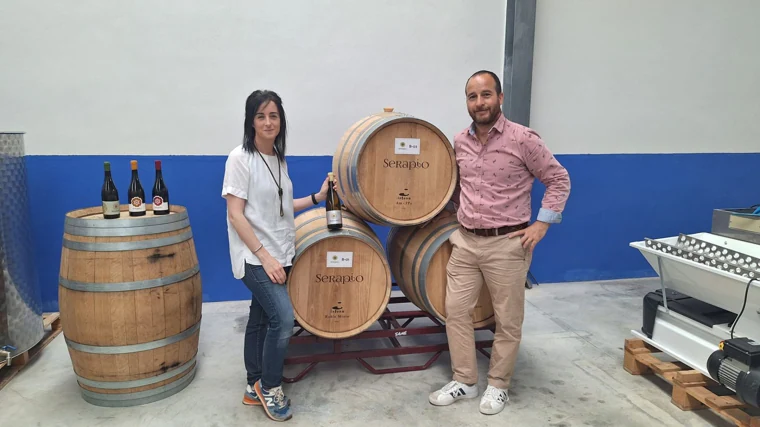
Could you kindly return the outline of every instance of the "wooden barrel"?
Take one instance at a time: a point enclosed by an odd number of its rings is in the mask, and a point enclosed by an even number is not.
[[[459,226],[455,213],[444,210],[425,227],[392,227],[387,238],[388,259],[394,277],[399,288],[412,303],[444,322],[446,317],[445,302],[447,279],[446,269],[452,250],[452,246],[448,239]],[[495,321],[489,290],[484,284],[472,315],[474,328],[491,325]]]
[[[392,112],[392,108],[386,108],[385,112],[368,116],[356,122],[344,134],[333,157],[333,166],[339,195],[348,209],[365,220],[379,225],[394,226],[407,226],[419,224],[429,220],[442,210],[453,194],[457,182],[456,161],[454,150],[446,137],[438,128],[427,122],[409,115]]]
[[[159,400],[179,392],[191,382],[195,374],[201,317],[202,289],[198,262],[187,211],[184,207],[172,205],[171,215],[154,216],[150,208],[144,217],[129,217],[126,206],[122,206],[121,219],[103,219],[100,207],[78,210],[66,214],[60,270],[59,291],[60,318],[73,367],[85,400],[97,406],[134,406]]]
[[[296,233],[296,253],[288,281],[288,289],[296,319],[302,327],[314,335],[332,339],[351,337],[364,331],[382,315],[389,301],[392,285],[390,271],[381,242],[371,228],[361,219],[349,212],[343,210],[343,228],[331,232],[327,227],[325,208],[314,208],[295,217]]]

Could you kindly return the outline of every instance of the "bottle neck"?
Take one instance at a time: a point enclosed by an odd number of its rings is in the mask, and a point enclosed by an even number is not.
[[[132,178],[137,178],[137,173],[138,171],[136,170],[132,170]]]
[[[158,179],[162,179],[162,171],[161,169],[157,169],[156,172],[156,178]]]
[[[109,171],[105,171],[105,178],[110,179],[112,176],[110,169]]]

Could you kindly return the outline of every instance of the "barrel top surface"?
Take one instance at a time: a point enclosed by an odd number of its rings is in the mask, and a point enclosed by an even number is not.
[[[68,212],[66,215],[66,224],[82,227],[130,227],[152,225],[156,225],[170,223],[186,219],[188,215],[185,207],[177,205],[171,205],[170,215],[154,215],[150,204],[146,204],[146,215],[138,217],[129,216],[128,205],[121,205],[120,219],[104,219],[101,206],[80,209]]]

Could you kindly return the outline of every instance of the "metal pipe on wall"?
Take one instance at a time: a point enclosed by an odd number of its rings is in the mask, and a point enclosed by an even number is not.
[[[37,273],[34,265],[27,186],[27,177],[24,153],[24,133],[0,133],[0,347],[10,346],[14,348],[11,352],[12,357],[27,351],[39,342],[44,334],[41,297]]]

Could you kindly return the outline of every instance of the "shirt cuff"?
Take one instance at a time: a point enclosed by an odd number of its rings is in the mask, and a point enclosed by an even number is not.
[[[562,214],[542,207],[539,211],[537,218],[538,221],[549,223],[560,223],[562,220]]]

